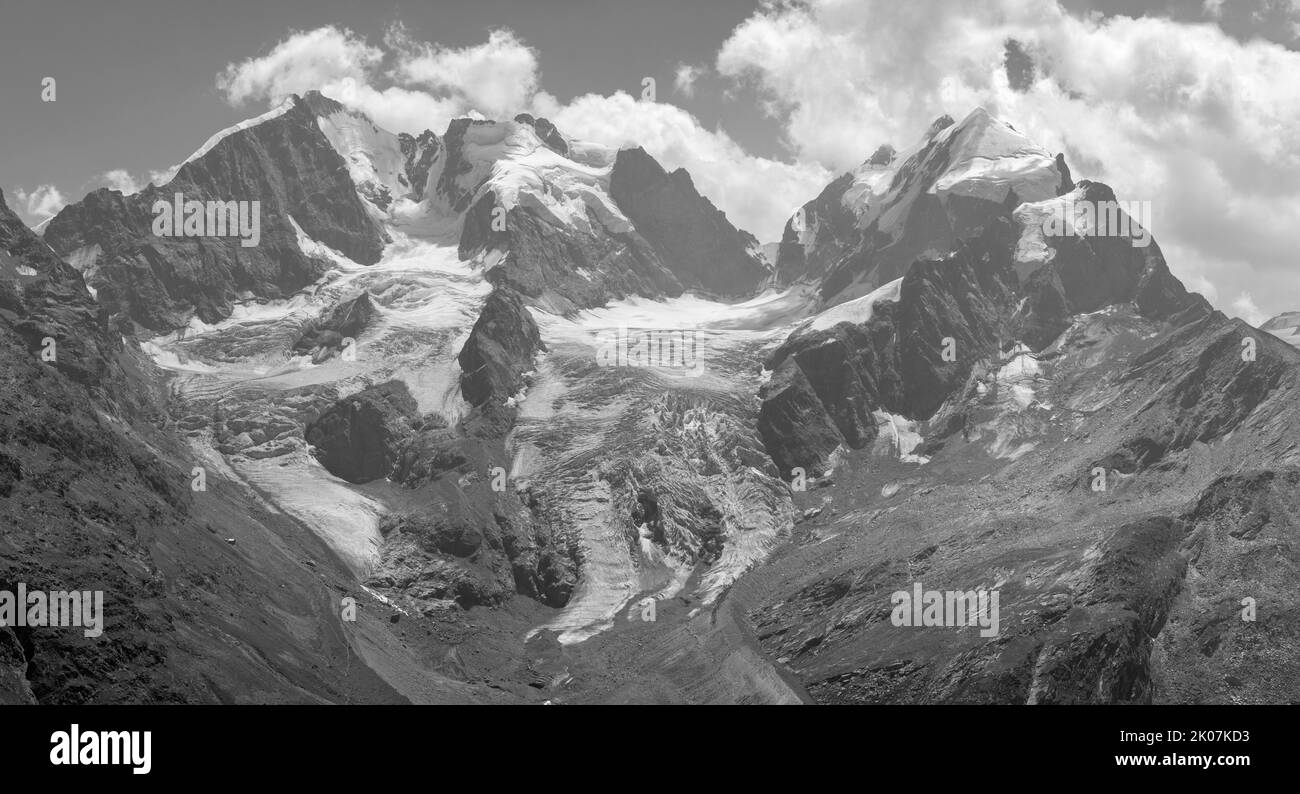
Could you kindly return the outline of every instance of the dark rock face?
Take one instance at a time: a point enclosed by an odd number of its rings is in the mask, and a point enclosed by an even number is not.
[[[655,249],[635,228],[604,212],[604,218],[588,208],[587,228],[559,224],[533,193],[521,192],[517,203],[502,216],[494,191],[487,191],[470,206],[473,192],[455,184],[454,177],[471,169],[459,154],[470,119],[455,120],[447,133],[448,162],[439,179],[439,190],[455,208],[467,208],[458,251],[463,260],[493,250],[509,253],[487,272],[488,280],[550,310],[565,313],[633,295],[652,297],[680,295],[684,287]],[[541,128],[541,120],[529,122]]]
[[[324,360],[333,352],[340,349],[345,338],[357,339],[377,312],[368,293],[363,293],[338,304],[316,323],[310,326],[293,346],[292,351],[298,355],[313,355],[314,361]]]
[[[100,246],[90,283],[100,291],[99,300],[111,314],[121,313],[153,331],[168,331],[184,325],[192,314],[209,323],[225,318],[241,294],[278,299],[316,280],[323,267],[299,250],[291,218],[311,237],[366,265],[377,261],[387,237],[365,210],[342,159],[319,130],[308,104],[298,99],[283,115],[228,135],[203,156],[181,166],[173,180],[163,187],[151,186],[131,197],[103,188],[61,211],[47,226],[44,239],[63,257],[85,247]],[[259,244],[243,248],[239,236],[161,237],[153,234],[154,201],[172,202],[177,192],[187,201],[260,201]]]
[[[854,174],[846,174],[835,180],[787,224],[778,254],[777,272],[785,284],[806,277],[821,278],[821,298],[829,305],[861,293],[862,284],[879,286],[901,276],[914,260],[948,253],[994,224],[1011,221],[1012,212],[1021,200],[1012,189],[1004,200],[960,195],[937,196],[935,183],[950,167],[954,143],[989,123],[987,115],[974,115],[942,140],[939,134],[955,124],[951,117],[943,116],[932,124],[919,151],[903,163],[896,163],[893,147],[883,146],[864,163],[859,174],[895,166],[886,196],[872,200],[885,202],[875,209],[877,219],[863,226],[843,200],[854,181]],[[1074,188],[1062,156],[1055,160],[1061,179],[1056,192],[1058,196]],[[880,218],[901,212],[900,225],[893,230],[881,230]]]
[[[349,651],[325,616],[333,614],[338,602],[320,586],[341,581],[333,564],[322,555],[318,573],[300,564],[317,547],[303,543],[282,518],[269,514],[212,471],[207,471],[207,491],[191,491],[193,455],[184,444],[161,430],[166,416],[150,363],[104,328],[78,273],[62,263],[0,203],[0,290],[6,305],[0,312],[0,549],[0,588],[13,593],[17,582],[35,590],[98,590],[103,592],[103,635],[92,639],[76,628],[34,627],[0,629],[0,703],[201,703],[342,701],[361,689],[380,702],[399,702],[401,698],[367,669],[350,685],[327,661]],[[28,343],[32,332],[58,337],[58,361],[43,362]]]
[[[432,131],[426,130],[416,138],[406,133],[399,133],[398,137],[401,150],[406,159],[405,166],[407,180],[411,189],[411,198],[419,202],[424,198],[429,179],[429,173],[442,151],[440,139]]]
[[[24,647],[16,629],[7,626],[0,629],[0,705],[33,705],[37,702],[27,678],[28,665],[27,656],[28,649]]]
[[[492,230],[492,218],[497,198],[489,191],[467,213],[459,249],[462,260],[488,249],[509,250],[509,255],[486,274],[492,283],[511,290],[553,310],[563,312],[592,307],[631,295],[654,296],[679,296],[684,289],[646,240],[633,229],[610,228],[589,212],[592,231],[557,227],[526,197],[507,212],[503,230]]]
[[[791,363],[778,367],[760,394],[762,405],[759,420],[759,431],[773,461],[783,475],[789,476],[794,467],[806,467],[817,461],[824,460],[840,443],[843,437],[817,392],[795,359],[790,359]],[[843,345],[828,340],[837,355],[843,351]],[[863,444],[871,439],[858,437]],[[857,373],[846,373],[847,378]]]
[[[1126,237],[1088,237],[1060,236],[1046,239],[1054,254],[1049,263],[1030,274],[1023,288],[1027,303],[1017,322],[1016,333],[1034,347],[1043,347],[1063,331],[1071,315],[1095,311],[1110,304],[1134,301],[1143,315],[1160,319],[1169,319],[1183,312],[1190,312],[1184,320],[1210,311],[1209,303],[1190,293],[1169,273],[1158,245],[1153,241],[1146,247],[1133,246]],[[1081,181],[1076,200],[1095,204],[1116,201],[1113,191],[1105,184]]]
[[[109,376],[107,360],[122,347],[119,336],[112,331],[108,318],[87,290],[81,274],[61,260],[8,207],[0,193],[0,315],[21,338],[35,358],[48,349],[55,355],[51,365],[83,385],[95,385]],[[46,343],[47,339],[54,341],[52,348]]]
[[[1057,191],[1057,195],[1063,195],[1073,190],[1076,186],[1072,179],[1070,170],[1065,160],[1063,153],[1057,153],[1055,160],[1058,169],[1061,174],[1061,182],[1058,186]]]
[[[1179,548],[1189,529],[1183,521],[1163,516],[1132,521],[1115,529],[1098,548],[1099,558],[1093,563],[1087,584],[1075,594],[1076,613],[1073,619],[1054,625],[1047,633],[1037,661],[1032,697],[1039,704],[1150,703],[1154,689],[1150,671],[1151,639],[1162,631],[1187,571],[1187,561]]]
[[[543,526],[531,520],[514,493],[494,495],[483,482],[464,488],[445,480],[432,486],[439,496],[428,513],[387,516],[381,528],[385,538],[380,565],[367,583],[390,593],[428,615],[435,613],[449,601],[464,609],[497,606],[516,593],[554,607],[566,604],[578,579],[578,563],[575,549],[558,546]]]
[[[1120,429],[1125,441],[1109,456],[1098,463],[1125,471],[1137,471],[1155,464],[1169,454],[1187,448],[1197,442],[1208,443],[1226,436],[1249,421],[1267,424],[1281,407],[1271,397],[1300,390],[1300,353],[1285,343],[1216,311],[1178,327],[1157,344],[1135,357],[1121,381],[1142,397],[1130,419]],[[1255,340],[1254,358],[1247,358],[1244,340]]]
[[[487,190],[470,207],[471,193],[454,183],[454,176],[471,170],[458,153],[470,120],[456,120],[447,134],[448,161],[438,185],[454,207],[468,206],[458,250],[462,260],[495,250],[509,253],[488,271],[488,279],[549,310],[566,313],[634,295],[657,297],[679,295],[688,287],[731,296],[750,294],[770,276],[760,258],[749,249],[757,247],[752,237],[733,228],[707,200],[698,195],[685,172],[668,175],[643,150],[621,151],[613,168],[610,193],[631,223],[588,208],[586,228],[559,224],[533,193],[524,192],[502,218],[495,193]],[[525,114],[516,120],[547,132],[545,120],[533,120]],[[547,143],[558,151],[558,141]]]
[[[305,436],[328,471],[352,482],[362,483],[385,477],[413,492],[427,511],[391,514],[380,525],[384,538],[379,565],[368,580],[368,584],[404,601],[423,613],[434,615],[451,603],[465,609],[478,606],[498,606],[515,592],[553,606],[564,606],[577,583],[578,548],[560,544],[546,524],[532,517],[525,497],[503,480],[496,483],[495,469],[510,465],[500,428],[484,419],[503,408],[497,403],[485,404],[469,422],[452,428],[438,415],[421,416],[404,383],[390,380],[337,402],[306,428]]]
[[[929,418],[966,380],[975,361],[997,353],[998,341],[1022,340],[1034,351],[1046,347],[1066,329],[1072,316],[1131,301],[1143,316],[1186,327],[1186,335],[1196,335],[1194,322],[1209,319],[1212,309],[1201,296],[1188,292],[1168,270],[1157,244],[1137,248],[1126,237],[1048,237],[1052,258],[1021,280],[1014,271],[1012,258],[1020,231],[1010,220],[992,221],[944,260],[917,260],[904,275],[898,304],[881,304],[866,327],[855,329],[844,325],[791,339],[772,354],[765,366],[775,374],[759,395],[764,402],[758,428],[781,470],[796,466],[816,468],[840,442],[857,449],[874,439],[874,429],[863,429],[871,410],[882,409],[919,419]],[[1222,379],[1234,416],[1221,418],[1220,426],[1231,426],[1255,405],[1262,382],[1277,384],[1277,367],[1249,368],[1250,384]],[[1179,337],[1149,352],[1149,357],[1175,369],[1188,366],[1197,380],[1205,374],[1198,366],[1167,357],[1168,350],[1204,350],[1211,340]],[[1080,200],[1114,201],[1113,191],[1099,183],[1080,182]],[[1183,434],[1176,440],[1155,420],[1132,435],[1164,438],[1163,446],[1189,443]],[[1229,347],[1240,342],[1241,328],[1215,348],[1226,363],[1236,354]],[[944,362],[942,339],[954,339],[956,361]],[[1192,421],[1184,408],[1160,412],[1151,413]],[[1151,453],[1133,449],[1118,453],[1117,461]],[[1251,391],[1253,398],[1241,398],[1233,389]],[[803,377],[792,377],[791,367],[803,369]],[[1191,436],[1211,432],[1202,427]]]
[[[544,118],[536,118],[526,113],[521,113],[515,117],[515,121],[526,124],[532,127],[540,139],[552,150],[562,155],[568,155],[569,149],[568,144],[553,123]]]
[[[314,448],[317,459],[332,473],[350,482],[363,483],[388,476],[396,465],[402,446],[412,433],[410,425],[417,413],[417,405],[404,384],[399,381],[391,381],[364,390],[339,402],[305,427],[305,437]]]
[[[610,195],[644,238],[652,245],[661,259],[683,284],[726,296],[749,295],[769,277],[767,269],[752,250],[758,245],[750,234],[738,231],[713,204],[697,192],[689,175],[682,168],[669,174],[641,148],[619,151],[610,176]]]
[[[853,181],[853,174],[846,173],[830,183],[815,199],[803,205],[801,214],[797,214],[787,221],[777,255],[776,270],[780,282],[788,284],[803,278],[820,278],[831,264],[838,261],[852,248],[860,243],[860,234],[856,227],[856,218],[841,200]]]
[[[530,370],[533,357],[537,352],[545,349],[535,322],[520,297],[508,289],[498,288],[490,294],[458,358],[462,370],[461,383],[462,394],[471,405],[480,406],[489,401],[503,402],[516,393],[525,385],[524,373]]]
[[[457,178],[471,171],[472,166],[462,153],[466,131],[474,126],[487,125],[496,125],[495,121],[462,118],[451,121],[443,139],[445,150],[445,161],[437,182],[437,193],[445,198],[455,212],[463,212],[468,208],[473,196],[473,189],[465,189],[456,183]]]
[[[785,473],[795,466],[816,469],[839,443],[856,450],[877,436],[871,411],[881,409],[911,417],[928,418],[952,391],[964,383],[975,361],[996,352],[997,340],[1007,326],[1013,307],[1014,281],[1004,227],[981,238],[941,261],[917,262],[904,278],[898,304],[878,304],[870,322],[859,327],[848,323],[793,338],[773,352],[764,366],[774,371],[771,380],[760,392],[759,432],[778,467]],[[956,361],[944,361],[944,338],[955,342]]]

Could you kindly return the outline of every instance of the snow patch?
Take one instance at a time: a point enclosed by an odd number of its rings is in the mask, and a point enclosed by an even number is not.
[[[832,328],[843,321],[858,325],[871,321],[876,304],[882,302],[898,302],[901,292],[902,277],[880,287],[865,296],[838,304],[818,314],[808,323],[800,326],[796,333],[800,334]]]
[[[170,172],[169,178],[158,187],[160,187],[170,182],[180,167],[204,156],[224,139],[237,132],[248,129],[262,123],[283,115],[294,107],[294,100],[291,96],[275,108],[254,118],[247,119],[221,131],[211,137],[197,150],[178,166]]]

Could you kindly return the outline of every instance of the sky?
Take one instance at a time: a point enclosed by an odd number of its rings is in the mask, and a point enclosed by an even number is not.
[[[790,212],[885,143],[906,148],[944,112],[957,118],[982,105],[1052,151],[1063,151],[1075,177],[1108,182],[1121,199],[1151,201],[1154,233],[1174,273],[1227,313],[1254,322],[1300,306],[1300,8],[1300,0],[908,0],[805,0],[799,3],[728,0],[476,0],[472,2],[338,2],[334,0],[234,2],[7,0],[0,36],[0,185],[10,206],[33,225],[101,185],[128,191],[160,179],[214,133],[312,87],[363,110],[392,131],[443,131],[450,119],[468,114],[500,119],[526,111],[551,118],[566,135],[616,145],[642,145],[669,168],[685,167],[700,188],[733,222],[764,240],[777,239]],[[1011,75],[1005,65],[1009,46],[1030,66]],[[55,78],[55,102],[42,101],[44,78]],[[647,77],[655,81],[653,102],[645,93]]]

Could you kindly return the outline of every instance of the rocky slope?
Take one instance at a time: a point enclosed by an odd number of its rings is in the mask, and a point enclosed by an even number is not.
[[[0,589],[103,591],[104,633],[93,639],[74,627],[4,627],[0,632],[0,701],[42,703],[237,702],[402,702],[410,699],[376,675],[362,658],[356,638],[368,635],[371,661],[393,663],[407,656],[372,608],[380,605],[358,590],[322,542],[225,475],[211,455],[196,452],[171,432],[160,371],[106,327],[78,272],[63,263],[0,202],[0,285],[6,298],[0,313],[0,538]],[[340,620],[341,597],[350,593],[373,606],[356,624]],[[433,675],[425,698],[476,697],[452,682]],[[55,339],[57,360],[44,361],[39,336]],[[192,487],[200,470],[205,479],[202,491]]]
[[[884,435],[858,456],[841,456],[828,485],[799,498],[815,509],[794,549],[759,575],[767,591],[749,614],[765,650],[787,663],[819,702],[999,702],[1003,703],[1270,702],[1294,697],[1298,670],[1285,660],[1295,647],[1294,604],[1284,585],[1296,528],[1281,486],[1295,476],[1294,394],[1300,357],[1283,344],[1263,339],[1258,360],[1241,361],[1239,341],[1253,330],[1215,314],[1176,328],[1152,321],[1126,309],[1111,309],[1081,318],[1041,359],[1026,352],[977,370],[970,383],[935,420],[917,425],[917,456],[907,461]],[[937,590],[1000,590],[1000,634],[988,640],[971,629],[892,626],[890,593],[919,583]],[[1245,598],[1260,610],[1243,620]],[[882,434],[898,433],[892,421],[882,426]]]
[[[1291,481],[1300,450],[1292,431],[1300,355],[1285,343],[1215,311],[1171,276],[1157,244],[1142,245],[1134,236],[1047,235],[1042,220],[1059,205],[1114,201],[1109,188],[1083,180],[1053,196],[982,208],[951,255],[918,257],[899,282],[834,306],[796,331],[770,355],[759,429],[784,475],[801,466],[817,477],[795,500],[806,509],[792,548],[752,577],[748,616],[763,648],[793,673],[816,702],[980,702],[1003,703],[1270,702],[1295,697],[1298,670],[1282,660],[1295,648],[1294,603],[1277,584],[1288,577],[1295,526],[1277,484]],[[931,590],[999,591],[1001,628],[992,639],[972,628],[894,626],[890,594],[919,584]],[[951,206],[920,219],[912,208],[902,237],[947,248],[954,227]],[[868,243],[824,270],[822,297],[837,295],[855,256],[879,268],[889,261]],[[824,234],[804,251],[835,258],[826,194],[804,211],[821,219]],[[933,128],[916,162],[925,171],[938,149]],[[1245,619],[1244,598],[1260,610]],[[1272,695],[1253,682],[1266,676]]]

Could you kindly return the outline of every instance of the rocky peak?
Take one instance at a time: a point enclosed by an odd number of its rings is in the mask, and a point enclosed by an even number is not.
[[[296,95],[292,97],[295,102],[302,102],[314,114],[318,116],[329,116],[337,113],[348,112],[348,108],[338,101],[324,95],[318,90],[313,89],[307,92],[300,97]]]
[[[866,162],[867,165],[880,166],[886,166],[892,163],[896,156],[896,151],[893,146],[886,144],[882,144]]]
[[[944,114],[931,123],[926,133],[926,137],[932,137],[951,126],[955,123],[953,118],[949,114]],[[987,113],[983,108],[977,108],[977,111],[981,111]]]
[[[567,155],[569,151],[568,143],[551,122],[544,118],[536,118],[526,113],[521,113],[515,117],[515,121],[525,124],[533,128],[541,141],[553,150],[562,155]]]
[[[316,280],[323,266],[301,250],[297,230],[362,264],[376,263],[388,236],[362,202],[348,163],[324,133],[311,106],[332,107],[324,96],[308,100],[293,99],[272,112],[218,134],[179,167],[171,181],[161,187],[152,185],[129,197],[104,188],[63,209],[45,228],[45,239],[58,254],[86,264],[93,272],[91,281],[106,309],[155,331],[168,331],[188,323],[192,315],[211,323],[227,317],[239,296],[282,297]],[[154,234],[155,202],[173,204],[178,193],[186,202],[238,202],[251,222],[256,203],[257,240],[205,227],[197,235],[185,233],[179,218],[168,237]]]
[[[804,232],[789,227],[776,267],[784,281],[812,277],[820,278],[822,299],[829,304],[855,299],[901,276],[915,258],[949,252],[999,218],[1006,219],[1019,203],[1052,198],[1073,185],[1063,159],[1038,146],[1010,125],[995,118],[983,108],[976,108],[958,123],[946,115],[934,121],[918,144],[902,154],[881,146],[845,183],[839,178],[820,196],[803,207],[800,219]]]
[[[718,295],[745,295],[753,292],[770,274],[754,251],[758,245],[752,236],[736,229],[710,201],[698,193],[689,175],[682,168],[668,174],[653,157],[639,147],[619,151],[610,176],[610,195],[644,238],[650,242],[665,264],[684,285],[698,287]]]
[[[495,128],[498,122],[478,119],[460,118],[451,121],[443,139],[446,149],[446,155],[443,168],[437,182],[438,193],[445,197],[452,209],[457,212],[463,212],[468,208],[477,186],[462,184],[462,178],[474,171],[475,165],[464,153],[466,138],[470,131],[479,128]]]

